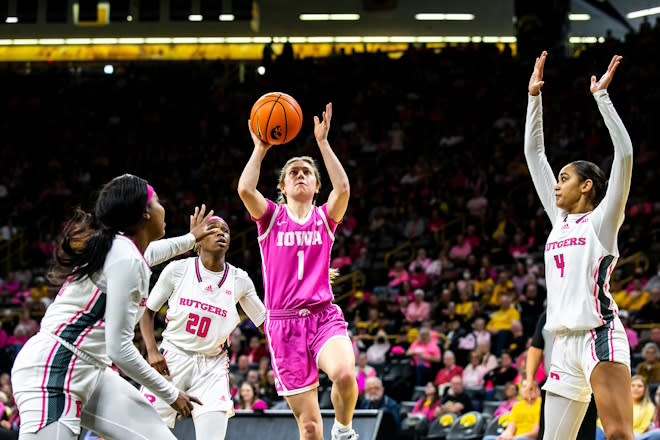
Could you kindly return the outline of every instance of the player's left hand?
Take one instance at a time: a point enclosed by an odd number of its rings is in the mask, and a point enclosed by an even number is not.
[[[592,94],[599,90],[606,90],[612,80],[614,74],[623,57],[618,55],[614,55],[609,65],[607,70],[601,77],[598,82],[595,75],[591,76],[591,81],[590,90]]]
[[[220,231],[218,227],[215,227],[208,224],[208,220],[214,213],[213,209],[206,213],[206,205],[202,203],[201,208],[195,206],[195,211],[190,217],[190,231],[195,237],[197,243],[206,237]]]
[[[317,143],[319,143],[327,140],[331,120],[332,116],[332,103],[328,103],[325,110],[322,114],[322,120],[320,120],[318,116],[314,116],[314,135],[316,139]]]

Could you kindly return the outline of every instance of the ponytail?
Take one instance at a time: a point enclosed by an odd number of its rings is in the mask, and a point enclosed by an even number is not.
[[[115,235],[120,231],[126,231],[138,224],[147,207],[148,192],[146,180],[129,174],[125,174],[110,181],[101,189],[95,205],[94,213],[88,213],[78,208],[71,219],[67,222],[58,240],[54,253],[54,263],[47,276],[48,280],[58,286],[68,280],[77,281],[89,276],[102,269],[107,255],[112,245]]]

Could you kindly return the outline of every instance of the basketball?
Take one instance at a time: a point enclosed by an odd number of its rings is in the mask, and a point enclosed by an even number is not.
[[[271,92],[260,97],[253,106],[250,113],[250,122],[254,133],[264,142],[268,144],[284,144],[291,141],[300,131],[302,124],[302,110],[298,103],[294,98],[287,94],[278,92]]]

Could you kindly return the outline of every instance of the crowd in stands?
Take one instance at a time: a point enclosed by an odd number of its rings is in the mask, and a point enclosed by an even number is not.
[[[0,66],[0,80],[10,85],[3,94],[0,154],[0,245],[21,233],[26,247],[19,262],[0,276],[0,373],[0,429],[13,430],[18,424],[8,376],[13,358],[28,338],[38,332],[40,316],[56,296],[59,286],[50,286],[44,278],[56,233],[77,204],[87,207],[99,184],[120,173],[130,172],[147,178],[162,195],[169,237],[185,231],[191,209],[203,201],[229,222],[234,240],[228,261],[247,270],[261,291],[261,277],[255,230],[237,195],[237,178],[251,151],[246,122],[252,102],[266,91],[283,90],[300,100],[306,118],[301,134],[289,145],[277,146],[265,164],[262,193],[275,199],[276,176],[286,157],[299,153],[319,157],[313,141],[311,119],[330,100],[335,108],[330,141],[351,178],[351,201],[346,217],[337,232],[331,265],[343,274],[361,270],[366,284],[345,297],[346,286],[336,287],[354,344],[360,408],[383,408],[400,428],[409,414],[421,414],[431,422],[447,414],[460,415],[473,410],[497,414],[526,412],[536,400],[519,396],[527,345],[547,296],[542,255],[550,224],[535,195],[523,158],[523,129],[530,60],[521,60],[494,45],[464,45],[434,49],[411,46],[400,58],[381,53],[340,54],[324,59],[304,59],[275,63],[265,76],[243,75],[244,66],[229,62],[124,64],[112,76],[58,64],[30,67]],[[578,158],[591,160],[608,172],[613,153],[610,139],[588,88],[588,80],[615,52],[625,56],[610,94],[632,138],[634,150],[633,182],[619,241],[621,259],[643,251],[651,265],[625,265],[613,272],[611,286],[631,343],[633,371],[653,397],[660,382],[660,269],[657,235],[660,228],[659,157],[655,118],[660,97],[657,86],[660,26],[629,35],[624,42],[608,39],[560,62],[547,63],[544,92],[546,147],[553,168]],[[281,407],[263,337],[247,320],[230,338],[232,385],[238,411]],[[657,407],[645,410],[639,430],[659,428]],[[319,394],[322,407],[329,404],[328,382],[321,376]],[[164,328],[163,312],[157,318],[157,327]],[[541,369],[536,378],[542,384],[546,372]],[[246,230],[246,246],[237,236]],[[388,252],[405,243],[400,252]]]

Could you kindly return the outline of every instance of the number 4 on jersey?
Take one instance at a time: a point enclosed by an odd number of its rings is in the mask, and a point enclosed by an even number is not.
[[[563,254],[558,254],[560,255],[554,255],[554,258],[557,268],[561,270],[561,277],[564,277],[564,269],[565,265],[564,262],[564,258]]]

